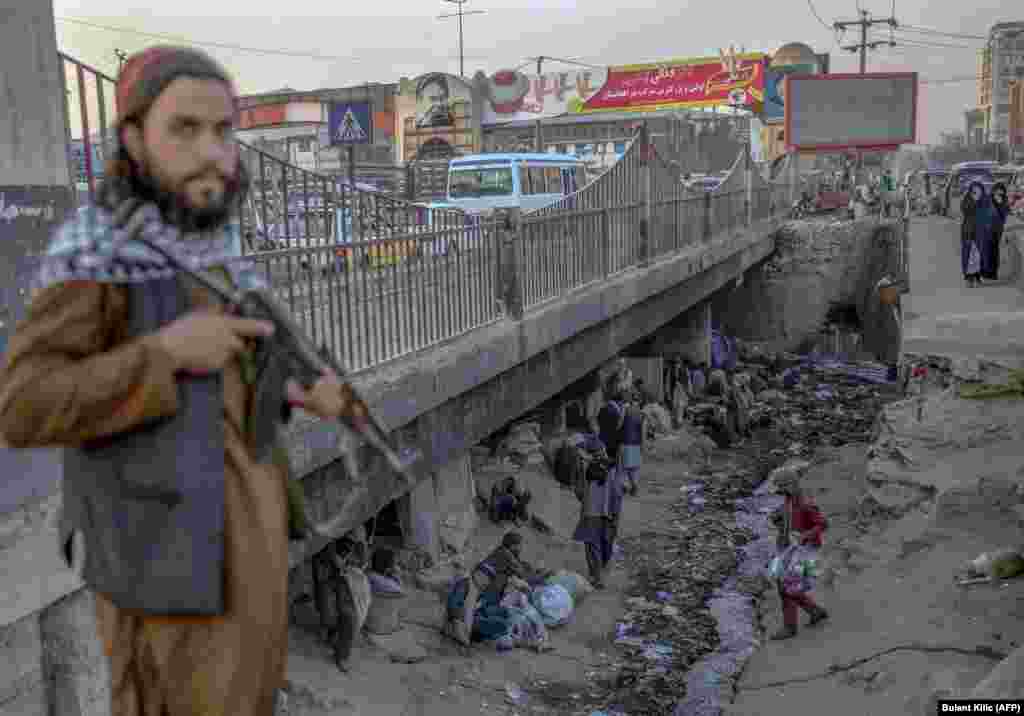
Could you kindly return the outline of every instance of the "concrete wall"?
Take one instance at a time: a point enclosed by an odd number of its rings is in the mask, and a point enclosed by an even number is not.
[[[707,310],[710,298],[685,311],[657,331],[643,349],[651,355],[685,358],[696,364],[706,362],[709,337],[707,333]]]
[[[52,0],[0,0],[0,67],[5,68],[0,75],[0,95],[3,99],[0,111],[0,182],[6,185],[39,186],[69,186],[69,177],[65,141],[65,127],[63,95],[59,71]]]
[[[98,652],[89,597],[79,590],[80,582],[60,564],[57,554],[54,521],[61,497],[55,491],[59,478],[60,458],[52,451],[13,452],[0,447],[0,587],[0,715],[97,714],[94,703],[106,701],[97,691],[106,688],[105,663]],[[44,249],[52,231],[71,208],[62,81],[59,73],[52,0],[0,0],[0,159],[0,351],[4,350],[11,327],[22,317],[38,255]]]
[[[742,286],[725,289],[712,299],[714,318],[725,333],[748,341],[765,343],[770,350],[794,350],[823,327],[830,305],[838,303],[856,306],[862,321],[874,328],[881,328],[885,336],[891,336],[891,320],[869,301],[865,304],[865,286],[874,284],[870,276],[894,268],[894,254],[884,239],[877,236],[881,224],[875,219],[853,222],[827,222],[813,221],[789,222],[779,232],[776,255],[746,276]],[[878,347],[886,342],[886,337],[870,342],[865,335],[865,346]],[[872,287],[871,296],[877,304],[877,296]],[[881,263],[872,257],[881,257]]]

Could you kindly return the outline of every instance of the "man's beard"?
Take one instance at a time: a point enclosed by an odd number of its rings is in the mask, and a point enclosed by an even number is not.
[[[240,161],[234,177],[219,175],[224,184],[224,192],[218,204],[198,209],[191,206],[185,193],[185,187],[189,181],[198,177],[191,177],[175,190],[166,188],[150,169],[151,159],[147,156],[143,163],[136,163],[134,175],[136,192],[145,200],[153,201],[160,210],[164,219],[167,223],[177,227],[183,234],[207,232],[222,227],[228,222],[244,188],[244,169]]]

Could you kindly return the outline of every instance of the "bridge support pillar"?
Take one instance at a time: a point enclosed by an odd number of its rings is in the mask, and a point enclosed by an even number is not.
[[[97,713],[108,696],[106,663],[95,630],[93,601],[89,593],[76,587],[74,576],[60,565],[55,532],[50,526],[53,511],[59,503],[60,456],[53,450],[11,451],[0,447],[0,474],[4,475],[0,498],[0,533],[16,535],[14,541],[0,546],[0,573],[6,575],[5,598],[0,615],[0,714],[46,713],[55,715]],[[58,59],[52,0],[0,0],[0,92],[3,108],[0,116],[0,253],[0,351],[5,351],[11,331],[24,313],[39,255],[73,204],[73,191],[69,170],[64,86]]]
[[[500,294],[497,298],[504,306],[506,315],[514,320],[522,320],[524,307],[519,256],[519,249],[521,242],[519,227],[520,214],[518,209],[510,209],[505,215],[504,225],[499,229],[498,240],[498,285]]]
[[[0,66],[5,68],[2,81],[5,111],[0,116],[0,198],[0,291],[0,351],[4,350],[11,330],[22,314],[35,264],[34,256],[44,248],[53,229],[64,217],[71,205],[71,188],[68,163],[64,92],[58,60],[52,0],[3,0],[0,28]]]

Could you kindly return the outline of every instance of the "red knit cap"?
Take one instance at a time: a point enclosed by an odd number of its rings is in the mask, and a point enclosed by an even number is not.
[[[122,68],[116,85],[117,121],[118,125],[144,114],[171,82],[180,77],[220,80],[228,86],[233,99],[236,95],[232,80],[226,70],[205,52],[189,48],[172,46],[154,46],[131,56]]]

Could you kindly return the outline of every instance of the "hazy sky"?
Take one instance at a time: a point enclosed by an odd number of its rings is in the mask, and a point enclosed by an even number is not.
[[[107,72],[116,72],[115,47],[132,52],[160,40],[136,34],[110,31],[60,20],[70,18],[147,33],[172,35],[196,42],[326,56],[313,58],[204,47],[235,73],[242,92],[259,92],[288,86],[300,89],[351,85],[369,81],[388,82],[430,71],[458,72],[457,20],[436,19],[456,7],[442,0],[293,0],[265,4],[254,0],[182,0],[133,10],[124,0],[54,0],[59,48]],[[816,19],[807,0],[726,3],[707,0],[634,0],[628,9],[607,0],[580,3],[563,0],[470,0],[465,9],[485,10],[487,14],[465,17],[466,74],[514,67],[535,55],[555,56],[602,66],[710,54],[731,44],[769,53],[785,42],[803,41],[820,51],[832,52],[832,72],[857,71],[857,56],[838,47],[859,40],[853,29],[839,39]],[[963,109],[976,101],[976,83],[946,81],[976,76],[978,39],[899,30],[895,38],[911,44],[869,52],[868,71],[918,71],[923,79],[941,81],[922,85],[919,141],[936,142],[940,131],[963,128]],[[993,22],[1024,20],[1022,0],[973,0],[967,3],[932,0],[896,0],[895,14],[901,24],[956,34],[985,35]],[[813,9],[826,22],[857,19],[857,0],[813,0]],[[877,17],[888,16],[893,6],[877,0],[858,0]],[[878,27],[871,34],[877,39],[889,39],[889,30]],[[545,72],[561,66],[548,62]]]

